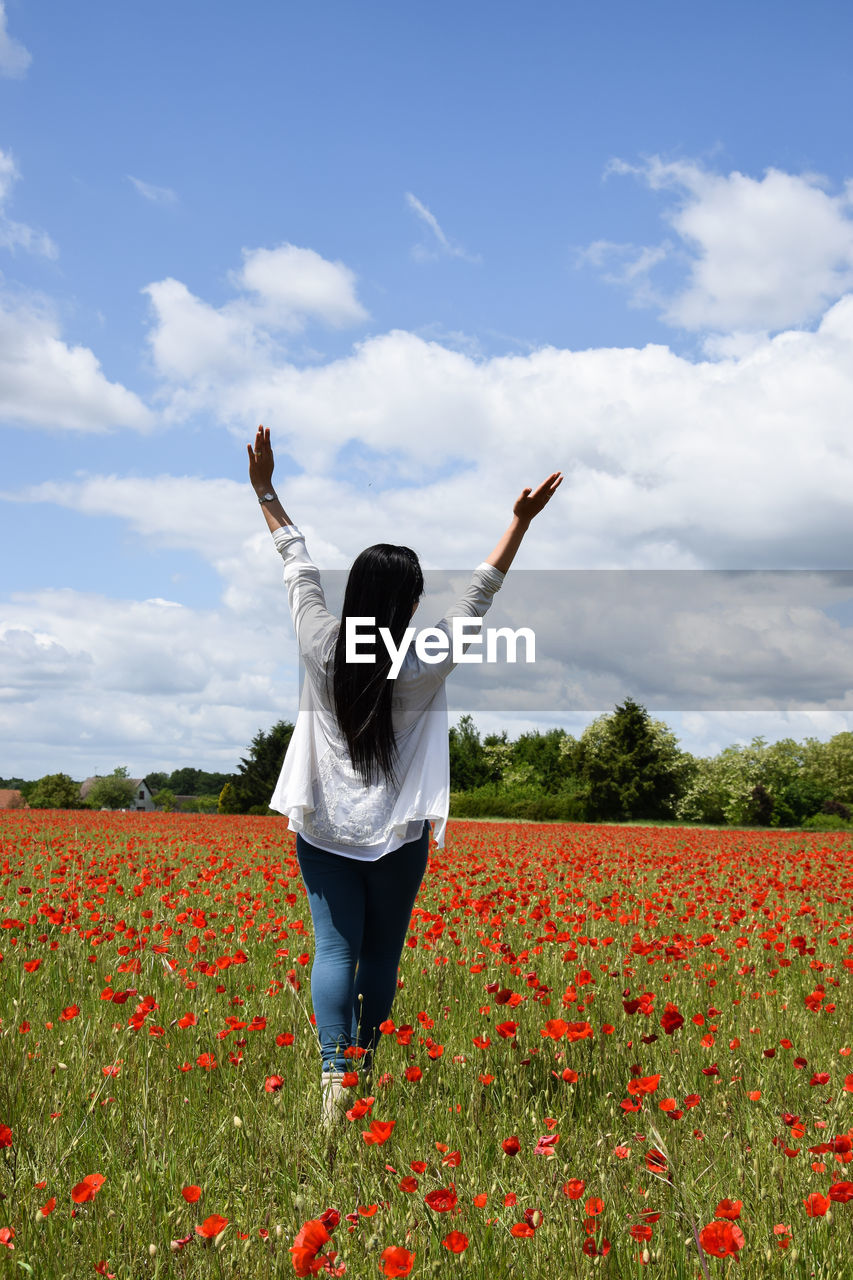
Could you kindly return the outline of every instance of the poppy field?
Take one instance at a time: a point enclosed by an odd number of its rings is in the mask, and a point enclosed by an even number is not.
[[[275,818],[17,811],[0,815],[0,1259],[7,1274],[54,1278],[350,1276],[580,1277],[845,1276],[853,1274],[853,856],[848,836],[768,831],[451,823],[445,850],[433,848],[400,966],[397,997],[368,1082],[353,1067],[345,1117],[326,1135],[320,1125],[319,1056],[310,1019],[311,924],[291,836]]]

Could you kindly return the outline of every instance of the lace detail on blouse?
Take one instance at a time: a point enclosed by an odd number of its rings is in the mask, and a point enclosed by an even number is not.
[[[315,806],[313,812],[305,815],[305,834],[347,845],[358,846],[381,844],[390,837],[393,826],[392,817],[397,798],[396,793],[386,785],[381,784],[365,787],[350,763],[330,749],[320,758],[314,790]]]

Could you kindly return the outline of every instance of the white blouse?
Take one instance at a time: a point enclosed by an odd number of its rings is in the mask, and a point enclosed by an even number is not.
[[[270,806],[289,818],[289,827],[318,848],[353,858],[372,861],[420,836],[426,818],[433,824],[436,843],[443,847],[449,804],[448,714],[444,681],[455,665],[450,652],[438,662],[425,663],[410,645],[396,681],[392,703],[392,722],[397,747],[395,784],[384,779],[367,787],[354,770],[333,709],[331,671],[340,621],[328,611],[318,569],[308,555],[303,534],[293,525],[274,531],[274,542],[284,561],[284,577],[299,650],[306,671],[295,727]],[[506,575],[485,562],[474,570],[469,587],[436,626],[451,638],[450,618],[484,616]]]

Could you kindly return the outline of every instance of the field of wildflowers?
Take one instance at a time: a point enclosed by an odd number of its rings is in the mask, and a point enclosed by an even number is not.
[[[367,1094],[354,1070],[347,1119],[327,1138],[319,1126],[319,1057],[310,1023],[311,926],[292,841],[281,819],[39,812],[0,815],[0,1261],[6,1272],[43,1278],[346,1275],[353,1278],[404,1275],[684,1277],[853,1276],[853,852],[846,834],[452,823],[446,850],[434,850],[401,963],[398,994]]]

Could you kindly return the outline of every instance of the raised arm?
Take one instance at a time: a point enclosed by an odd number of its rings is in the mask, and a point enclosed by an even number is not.
[[[272,476],[274,468],[274,460],[269,430],[259,425],[256,435],[254,445],[247,445],[249,464],[249,476],[250,482],[260,502],[268,527],[271,533],[294,524],[284,509],[272,487]]]
[[[503,573],[507,572],[517,552],[533,518],[543,509],[562,482],[562,473],[554,472],[534,491],[526,487],[514,504],[512,520],[506,531],[486,561]]]

